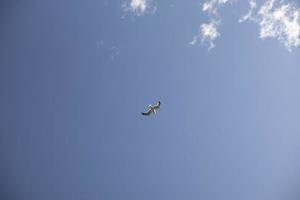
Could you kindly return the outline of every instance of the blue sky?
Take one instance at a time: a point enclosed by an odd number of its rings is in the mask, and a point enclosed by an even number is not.
[[[114,1],[96,0],[83,1],[77,0],[43,1],[30,0],[21,2],[13,1],[1,2],[0,63],[0,130],[0,173],[1,199],[59,199],[119,199],[226,200],[261,200],[270,199],[274,200],[299,199],[300,170],[300,125],[300,94],[299,90],[300,58],[299,44],[300,35],[299,2],[271,0],[260,1],[192,0],[181,1],[131,0]],[[145,118],[140,113],[159,100],[163,103],[156,116]]]

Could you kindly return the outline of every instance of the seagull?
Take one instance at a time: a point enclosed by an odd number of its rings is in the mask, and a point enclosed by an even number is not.
[[[140,114],[147,116],[148,116],[153,113],[156,114],[156,111],[160,108],[161,102],[159,101],[158,100],[157,104],[152,106],[153,105],[149,105],[148,107],[148,111],[147,112],[143,112]]]

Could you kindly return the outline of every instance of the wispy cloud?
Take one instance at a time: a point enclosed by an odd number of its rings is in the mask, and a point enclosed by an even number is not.
[[[290,52],[294,48],[300,46],[300,10],[298,6],[290,0],[265,0],[258,5],[256,0],[249,0],[249,11],[239,19],[239,24],[248,21],[253,22],[259,25],[259,38],[263,39],[272,38],[278,39]],[[231,4],[238,0],[204,0],[201,6],[202,11],[207,14],[208,18],[207,22],[201,24],[196,35],[193,36],[192,41],[189,42],[190,45],[195,45],[199,43],[208,46],[208,50],[210,50],[216,46],[215,41],[222,35],[218,30],[222,22],[219,11],[224,5]],[[157,7],[153,5],[152,0],[124,0],[123,7],[124,11],[129,12],[135,15],[140,16],[147,14],[152,14],[156,12]]]
[[[217,31],[221,23],[221,19],[219,15],[219,9],[225,4],[233,2],[233,0],[206,0],[202,5],[202,11],[206,13],[207,13],[208,17],[209,17],[209,21],[208,23],[204,23],[200,25],[200,30],[199,30],[197,35],[194,36],[192,41],[188,44],[192,45],[196,45],[200,40],[203,44],[208,45],[208,50],[209,50],[215,47],[215,41],[220,35],[221,34]]]
[[[120,52],[119,47],[115,46],[111,46],[113,47],[110,47],[109,52],[110,56],[110,60],[114,62],[117,57],[119,56]]]
[[[239,19],[239,23],[246,22],[244,21],[250,20],[254,20],[253,15],[253,11],[257,8],[257,4],[255,0],[250,0],[249,3],[250,8],[247,14],[242,17]]]
[[[220,36],[220,33],[217,31],[218,23],[219,25],[218,21],[211,21],[210,23],[206,24],[202,24],[200,29],[202,38],[202,42],[205,44],[206,43],[208,43],[208,48],[209,50],[215,47],[214,40],[215,42],[216,38]]]
[[[299,9],[290,3],[282,3],[278,1],[273,0],[269,0],[261,7],[259,13],[258,12],[259,17],[260,33],[260,38],[265,39],[263,38],[273,37],[278,38],[289,50],[293,47],[296,47],[300,45],[300,38],[299,40],[300,32]],[[277,5],[274,4],[277,3]]]
[[[143,14],[145,11],[147,7],[146,0],[131,0],[130,6],[132,10],[132,11],[136,12],[141,13]]]
[[[201,43],[208,46],[208,50],[209,50],[215,47],[214,41],[218,36],[219,38],[220,34],[217,30],[217,29],[219,22],[214,20],[213,20],[208,23],[202,23],[200,27],[197,35],[194,36],[192,40],[189,44],[192,45],[196,45],[200,39],[201,41]]]
[[[192,42],[191,40],[189,43],[191,45],[196,45],[197,41],[198,41],[198,37],[197,36],[193,36]]]
[[[134,14],[138,16],[141,16],[145,14],[146,13],[152,13],[152,14],[156,12],[157,7],[152,5],[151,0],[129,0],[125,2],[124,2],[122,6],[124,11],[133,13]]]
[[[262,39],[271,38],[275,38],[279,40],[290,52],[293,47],[298,47],[300,44],[300,11],[298,7],[294,3],[288,2],[284,0],[268,0],[264,3],[261,6],[255,15],[252,13],[254,8],[251,5],[251,0],[250,3],[250,9],[249,13],[252,14],[247,15],[242,18],[241,22],[248,20],[255,22],[259,25],[260,29],[259,37]]]

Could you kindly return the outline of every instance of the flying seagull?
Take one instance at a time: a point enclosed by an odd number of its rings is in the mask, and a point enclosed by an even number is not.
[[[146,112],[142,112],[142,115],[148,116],[153,113],[156,114],[156,112],[160,107],[161,103],[159,100],[157,104],[152,106],[153,105],[149,105],[148,107],[148,111]]]

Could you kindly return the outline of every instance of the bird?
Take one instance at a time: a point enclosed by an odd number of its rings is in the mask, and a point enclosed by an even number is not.
[[[153,105],[154,106],[150,105],[148,106],[148,110],[149,111],[145,112],[140,113],[145,116],[148,116],[153,113],[156,114],[156,111],[160,108],[161,102],[159,101],[158,100],[157,104]]]

